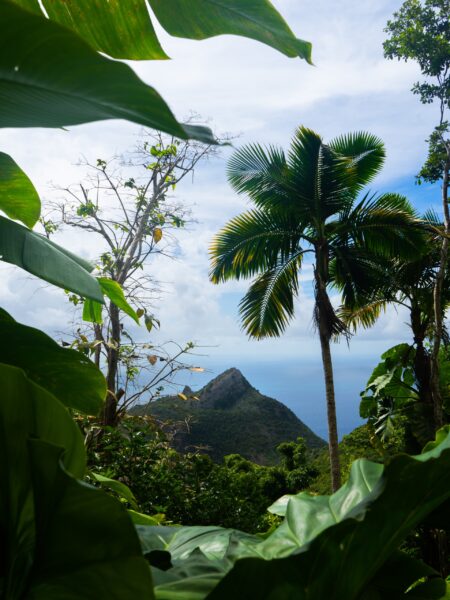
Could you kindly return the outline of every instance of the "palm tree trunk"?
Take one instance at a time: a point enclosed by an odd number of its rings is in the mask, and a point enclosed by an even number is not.
[[[329,450],[332,490],[333,492],[337,491],[341,485],[341,478],[339,454],[335,396],[333,370],[330,346],[330,341],[327,335],[323,332],[319,330],[320,341],[322,354],[322,359],[325,382],[327,410]]]
[[[442,241],[440,261],[439,269],[436,278],[434,290],[434,320],[435,318],[433,344],[431,358],[431,384],[433,396],[433,401],[435,428],[439,429],[444,423],[441,392],[440,390],[439,369],[439,353],[443,331],[443,310],[442,301],[443,287],[447,268],[448,258],[450,226],[450,215],[448,203],[449,174],[450,164],[450,146],[446,148],[447,152],[447,159],[444,166],[442,189],[442,200],[444,216],[444,231],[445,235]]]

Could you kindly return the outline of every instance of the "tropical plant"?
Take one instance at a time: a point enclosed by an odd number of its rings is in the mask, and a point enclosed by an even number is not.
[[[388,260],[379,259],[376,264],[368,265],[362,276],[362,284],[366,291],[359,291],[347,304],[340,308],[339,314],[346,323],[356,329],[357,326],[370,327],[374,324],[388,304],[406,309],[409,314],[409,324],[413,338],[413,343],[410,347],[406,344],[398,346],[399,352],[395,353],[398,366],[405,360],[412,369],[411,375],[415,385],[416,399],[421,403],[421,407],[417,407],[425,421],[422,428],[422,435],[428,429],[429,440],[434,436],[435,424],[431,376],[432,370],[431,342],[433,338],[433,328],[435,311],[433,290],[440,261],[439,238],[442,228],[435,215],[429,211],[422,219],[424,229],[423,252],[418,248],[415,254],[411,257]],[[450,301],[448,276],[446,276],[442,293],[441,308],[443,315]],[[394,355],[390,350],[385,358],[389,362]],[[444,325],[442,331],[444,338],[448,336]],[[422,446],[427,440],[422,437],[419,441]],[[355,287],[359,287],[359,281],[355,280]]]
[[[167,58],[159,45],[144,2],[105,4],[100,0],[72,5],[62,1],[38,3],[34,0],[3,1],[0,5],[0,127],[59,127],[105,119],[122,118],[169,133],[181,139],[194,138],[207,143],[217,142],[210,130],[201,126],[180,124],[157,92],[138,78],[129,66],[106,57],[100,51],[115,58],[144,59],[158,59]],[[92,266],[29,230],[39,218],[39,198],[31,183],[11,157],[0,154],[0,209],[12,218],[25,223],[25,228],[0,216],[0,253],[2,260],[12,263],[45,280],[93,300],[102,302],[103,294],[98,282],[89,276]],[[238,0],[231,11],[212,2],[173,0],[170,4],[154,0],[152,8],[167,31],[175,36],[202,39],[226,33],[250,37],[268,44],[289,56],[300,56],[310,61],[310,44],[297,39],[279,14],[267,0]]]
[[[383,439],[388,439],[395,430],[395,422],[401,417],[406,418],[406,428],[409,434],[409,442],[408,453],[424,445],[433,438],[434,424],[432,404],[424,401],[422,395],[421,381],[417,373],[417,354],[420,350],[413,345],[402,343],[391,348],[382,354],[380,363],[376,366],[367,383],[365,390],[361,392],[360,414],[362,418],[367,419],[375,428],[376,433]],[[440,380],[441,396],[444,402],[444,414],[448,411],[450,398],[449,394],[450,376],[448,348],[441,348],[440,355]]]
[[[285,518],[281,525],[266,537],[253,536],[234,530],[211,527],[137,527],[144,553],[153,566],[152,570],[157,600],[219,600],[237,597],[241,599],[314,600],[321,598],[355,600],[389,598],[444,600],[448,592],[445,577],[420,560],[398,549],[400,544],[417,525],[427,520],[442,528],[449,524],[445,511],[450,497],[450,489],[444,475],[450,464],[450,431],[447,426],[438,433],[437,440],[426,447],[423,454],[412,457],[403,454],[395,457],[385,466],[362,459],[353,464],[348,482],[337,492],[330,496],[313,496],[304,492],[294,496],[282,498],[270,507],[270,511]]]
[[[332,487],[336,491],[340,484],[337,425],[330,343],[332,337],[347,333],[346,325],[336,313],[329,296],[330,285],[338,281],[348,302],[355,294],[354,281],[377,257],[404,254],[413,248],[419,237],[416,233],[414,213],[404,197],[394,194],[372,195],[367,193],[359,200],[358,195],[380,170],[384,159],[384,147],[379,139],[366,133],[358,133],[340,137],[326,145],[319,135],[301,126],[293,138],[288,156],[279,148],[250,145],[237,151],[229,162],[228,175],[230,183],[237,192],[247,194],[257,207],[233,219],[216,235],[211,248],[212,261],[211,280],[215,282],[258,276],[240,303],[243,326],[251,337],[279,336],[294,314],[295,298],[298,291],[298,275],[308,253],[314,260],[314,321],[319,334],[325,379]]]
[[[152,598],[151,578],[130,519],[119,502],[74,480],[84,473],[85,458],[82,439],[66,407],[76,404],[77,410],[98,412],[106,390],[100,374],[87,367],[83,355],[59,348],[38,331],[22,328],[3,312],[1,316],[12,350],[3,354],[6,364],[0,363],[3,396],[0,408],[2,484],[0,499],[2,511],[0,522],[2,544],[0,578],[0,596],[5,599],[34,598]],[[217,142],[209,129],[179,123],[157,91],[142,82],[126,64],[107,58],[165,58],[152,27],[145,2],[104,3],[100,0],[80,3],[3,0],[0,4],[0,127],[60,127],[105,119],[121,118],[158,129],[182,139],[194,138],[207,143]],[[0,210],[10,218],[0,217],[0,258],[57,286],[103,304],[103,294],[112,289],[112,295],[124,305],[119,286],[101,282],[90,276],[93,266],[31,230],[40,215],[40,200],[31,182],[10,156],[0,153]],[[175,36],[201,39],[228,32],[263,41],[290,56],[310,57],[310,44],[296,39],[285,22],[267,0],[237,0],[231,9],[205,0],[161,2],[152,0],[152,7],[164,27]],[[96,386],[83,398],[76,398],[75,389],[86,391],[92,382]]]
[[[98,159],[93,163],[83,160],[82,165],[86,167],[86,175],[80,183],[56,190],[59,199],[46,203],[46,214],[41,220],[48,238],[55,232],[60,233],[70,227],[95,238],[99,247],[94,271],[101,285],[111,293],[120,286],[124,295],[109,302],[105,311],[97,301],[69,294],[69,300],[83,311],[77,311],[75,344],[95,359],[95,364],[104,370],[109,388],[103,413],[103,424],[114,426],[127,409],[141,397],[146,395],[149,402],[178,371],[189,368],[181,359],[193,349],[193,344],[180,345],[173,342],[158,348],[148,340],[138,342],[132,336],[124,318],[128,316],[138,322],[141,317],[149,334],[161,324],[153,312],[159,296],[159,284],[149,268],[151,259],[159,255],[172,256],[175,243],[174,230],[182,229],[189,217],[189,211],[170,195],[180,181],[193,173],[199,162],[217,153],[217,146],[208,146],[192,140],[183,141],[159,133],[142,133],[133,150],[108,160]],[[80,325],[81,316],[89,325]]]
[[[450,125],[448,119],[450,107],[450,34],[449,17],[450,9],[448,0],[406,0],[388,23],[385,30],[389,35],[383,46],[386,58],[417,62],[425,80],[414,84],[412,91],[419,96],[422,103],[429,104],[436,101],[438,105],[438,123],[429,138],[429,152],[428,157],[418,176],[419,184],[422,180],[433,183],[442,181],[441,194],[444,228],[441,244],[440,259],[434,285],[434,321],[433,342],[431,354],[431,382],[435,423],[437,428],[443,424],[443,404],[440,391],[439,362],[440,348],[444,332],[444,323],[443,310],[446,274],[448,269],[450,225],[450,212],[448,202],[450,179]]]

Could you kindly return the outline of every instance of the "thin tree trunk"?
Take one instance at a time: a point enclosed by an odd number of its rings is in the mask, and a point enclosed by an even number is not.
[[[100,369],[101,347],[100,342],[101,342],[103,338],[101,330],[101,325],[99,324],[94,324],[94,327],[95,341],[99,343],[95,346],[94,355],[94,362],[98,369],[99,367]]]
[[[110,319],[111,327],[110,346],[108,350],[107,363],[107,374],[106,378],[107,386],[107,396],[104,409],[103,418],[103,424],[107,426],[115,426],[117,421],[117,406],[118,402],[116,392],[116,381],[118,369],[120,337],[120,317],[118,307],[110,302]]]
[[[327,410],[328,432],[329,451],[332,489],[333,493],[341,487],[341,478],[339,454],[335,398],[333,370],[330,346],[330,342],[327,335],[320,331],[319,332],[325,383]]]
[[[431,383],[433,398],[433,410],[434,414],[435,428],[438,429],[444,424],[442,400],[440,389],[439,370],[439,352],[441,344],[443,332],[443,313],[442,298],[444,282],[447,269],[450,227],[450,215],[448,203],[448,196],[450,160],[450,148],[447,148],[447,159],[444,168],[442,187],[442,200],[444,216],[444,231],[445,235],[442,240],[439,270],[437,274],[434,290],[434,331],[433,344],[431,358]]]

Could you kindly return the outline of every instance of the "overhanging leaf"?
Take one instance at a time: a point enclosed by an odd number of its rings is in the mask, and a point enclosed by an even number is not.
[[[193,39],[203,39],[223,34],[232,34],[248,37],[264,43],[276,49],[290,57],[301,57],[311,63],[311,43],[296,38],[282,17],[268,0],[150,0],[150,4],[160,23],[171,35]]]
[[[19,220],[27,226],[32,228],[39,218],[41,205],[39,197],[31,181],[10,156],[4,153],[0,152],[0,209],[8,216],[12,219]]]
[[[102,304],[98,302],[88,299],[84,300],[82,316],[83,321],[99,324],[103,323],[102,310]]]
[[[108,119],[125,119],[169,133],[179,138],[194,138],[207,143],[216,143],[209,128],[199,126],[181,125],[175,118],[165,102],[153,88],[143,83],[127,65],[109,59],[97,53],[74,33],[56,23],[27,11],[5,0],[0,3],[0,127],[58,127]]]
[[[50,283],[96,301],[103,302],[103,297],[98,281],[88,273],[93,269],[90,264],[65,250],[39,234],[3,217],[0,217],[0,259],[13,264]],[[0,13],[2,6],[0,2]]]
[[[30,379],[52,394],[66,406],[90,415],[97,415],[102,407],[106,394],[106,384],[103,375],[87,357],[75,350],[62,348],[53,340],[40,330],[17,323],[6,313],[0,311],[0,338],[4,341],[0,345],[0,362],[22,369]]]
[[[167,59],[168,57],[161,46],[155,32],[144,0],[108,0],[107,4],[102,0],[44,0],[42,4],[49,18],[73,30],[95,49],[116,58],[120,58],[132,60],[148,59]]]
[[[116,306],[126,314],[132,318],[139,325],[139,319],[136,313],[126,300],[123,290],[119,283],[110,279],[106,278],[98,278],[98,281],[103,292]]]
[[[167,1],[151,0],[150,4],[162,26],[172,35],[192,39],[204,39],[223,34],[232,34],[247,37],[264,43],[291,57],[301,57],[311,62],[311,44],[296,38],[282,17],[268,0],[171,0]],[[50,18],[78,33],[82,37],[94,48],[116,58],[137,59],[162,59],[167,58],[158,41],[145,4],[144,0],[129,0],[125,3],[118,0],[109,0],[106,6],[103,0],[42,0],[42,4]],[[38,0],[15,0],[16,3],[39,14],[40,10]]]

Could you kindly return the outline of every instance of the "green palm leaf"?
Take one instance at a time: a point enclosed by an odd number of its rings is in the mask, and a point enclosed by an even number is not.
[[[360,203],[336,224],[330,224],[329,228],[331,237],[335,232],[342,243],[346,243],[349,236],[367,250],[376,254],[389,257],[397,256],[410,257],[411,253],[420,251],[424,243],[422,226],[410,204],[404,196],[397,194],[387,193],[382,195],[366,194]]]
[[[260,210],[252,210],[235,217],[216,235],[211,246],[212,266],[210,273],[211,280],[215,283],[233,278],[237,279],[250,277],[271,267],[275,261],[287,259],[296,250],[302,234],[301,226],[294,220],[287,215],[280,212],[271,213]]]
[[[227,168],[228,180],[236,192],[247,194],[259,208],[270,207],[286,207],[290,202],[289,191],[286,187],[287,166],[283,150],[272,146],[265,148],[257,144],[251,144],[241,148],[232,155]]]
[[[278,337],[284,330],[294,314],[294,300],[298,293],[298,273],[304,253],[301,249],[291,255],[289,259],[277,262],[275,266],[265,271],[250,287],[247,293],[241,301],[239,307],[240,313],[242,317],[243,327],[251,337],[259,338],[270,337]]]
[[[338,154],[347,158],[354,176],[353,191],[356,192],[373,180],[375,176],[379,173],[384,163],[385,157],[385,149],[382,140],[375,136],[366,132],[356,132],[343,135],[336,138],[330,142],[330,147]]]
[[[316,229],[329,217],[339,211],[350,201],[348,184],[349,171],[347,163],[342,157],[337,155],[328,145],[324,144],[321,137],[316,133],[304,127],[300,127],[296,132],[291,145],[288,156],[288,163],[291,174],[291,196],[295,198],[298,209],[310,219]]]

